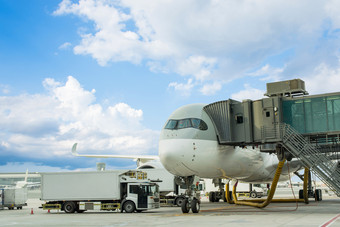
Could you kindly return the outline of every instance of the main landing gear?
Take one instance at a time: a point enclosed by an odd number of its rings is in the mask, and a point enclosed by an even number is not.
[[[200,202],[201,204],[199,193],[197,196],[195,184],[194,186],[193,184],[194,180],[194,176],[191,176],[187,177],[176,177],[176,183],[179,185],[181,185],[181,188],[186,188],[185,194],[185,198],[182,203],[181,206],[182,213],[189,213],[191,208],[193,213],[199,213],[200,209]]]
[[[225,195],[224,187],[225,183],[223,183],[221,178],[214,178],[212,181],[216,188],[217,186],[219,187],[219,191],[213,191],[209,192],[209,201],[212,202],[218,202],[222,199],[225,203],[227,201]]]

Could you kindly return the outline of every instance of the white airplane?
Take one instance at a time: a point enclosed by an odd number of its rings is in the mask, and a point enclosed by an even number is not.
[[[196,175],[202,178],[224,178],[236,180],[249,183],[271,183],[279,162],[277,155],[260,152],[260,149],[255,147],[244,147],[224,145],[219,144],[213,123],[211,119],[203,109],[206,104],[192,104],[181,107],[173,112],[166,123],[161,132],[159,143],[159,154],[160,160],[164,167],[171,173],[182,178],[183,181],[189,186],[192,176]],[[286,163],[282,170],[280,181],[285,181],[289,179],[290,175],[302,168],[300,161],[296,160],[289,161],[289,173],[287,163]],[[182,207],[182,211],[187,213],[191,207],[194,213],[199,212],[199,201],[190,198],[189,193],[189,200],[192,204],[187,207]]]
[[[267,153],[260,152],[260,149],[255,147],[243,147],[224,145],[219,144],[213,123],[211,119],[203,109],[206,104],[191,104],[179,108],[172,113],[162,129],[159,141],[159,156],[139,156],[111,155],[77,155],[74,148],[73,155],[102,158],[128,158],[136,159],[146,165],[152,160],[159,159],[166,170],[178,177],[177,184],[187,185],[188,191],[188,204],[182,205],[182,211],[186,214],[191,208],[194,213],[199,212],[200,206],[200,202],[191,193],[190,186],[195,175],[201,178],[223,178],[242,181],[248,183],[271,183],[278,165],[279,161],[276,155]],[[284,181],[288,180],[290,175],[303,167],[298,160],[293,160],[289,162],[289,173],[287,163],[283,168],[279,181]]]
[[[27,168],[25,176],[24,181],[18,181],[14,184],[16,185],[1,185],[1,188],[10,189],[15,188],[19,189],[17,188],[27,188],[36,187],[40,185],[40,183],[36,183],[30,182],[27,181],[28,177],[28,170]]]

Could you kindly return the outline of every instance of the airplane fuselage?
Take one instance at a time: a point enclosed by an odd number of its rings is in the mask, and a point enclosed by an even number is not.
[[[159,154],[160,160],[166,169],[171,173],[178,176],[188,176],[195,175],[204,178],[222,178],[237,179],[246,182],[269,182],[273,179],[278,162],[277,156],[273,154],[263,153],[256,147],[250,147],[244,148],[237,146],[232,146],[222,145],[218,143],[213,123],[209,117],[203,109],[204,104],[193,104],[179,108],[172,114],[162,130],[159,143]],[[288,180],[288,175],[287,166],[285,166],[279,181]],[[289,167],[290,172],[294,172],[302,166],[296,164]]]

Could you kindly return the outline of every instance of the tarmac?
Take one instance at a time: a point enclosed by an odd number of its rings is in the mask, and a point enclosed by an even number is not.
[[[97,212],[93,211],[89,211],[82,213],[67,214],[62,211],[46,211],[38,208],[43,203],[39,199],[39,192],[30,192],[29,196],[28,205],[21,210],[10,210],[6,209],[0,210],[0,226],[173,226],[249,226],[333,226],[340,226],[340,199],[334,195],[329,195],[323,192],[323,201],[317,202],[310,198],[310,204],[298,203],[272,203],[264,209],[245,206],[234,205],[222,202],[214,203],[210,203],[207,198],[203,195],[202,200],[200,213],[196,214],[190,213],[186,214],[182,214],[181,209],[175,206],[169,206],[143,212],[128,214],[115,211],[111,212],[103,211]],[[276,198],[293,198],[288,189],[279,189]]]

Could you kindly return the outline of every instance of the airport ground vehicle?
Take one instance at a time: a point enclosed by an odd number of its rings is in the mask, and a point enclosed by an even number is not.
[[[182,189],[177,183],[176,185],[176,180],[175,176],[163,168],[143,168],[142,171],[147,173],[148,179],[152,181],[157,183],[159,185],[160,197],[161,204],[168,205],[176,205],[180,207],[185,198],[184,194],[186,189]],[[199,180],[199,178],[196,179]],[[196,182],[193,183],[196,184]]]
[[[11,210],[15,209],[13,208],[22,209],[22,207],[27,205],[26,200],[27,202],[27,188],[3,188],[5,189],[0,189],[0,207],[6,207]]]
[[[63,210],[67,213],[72,213],[76,212],[81,213],[87,210],[114,210],[118,209],[125,212],[130,213],[135,211],[140,212],[149,209],[159,208],[160,204],[158,184],[147,181],[147,174],[141,171],[129,170],[131,171],[121,170],[113,171],[78,172],[41,173],[41,199],[46,201],[42,208],[46,210],[53,209],[58,209]]]
[[[236,192],[238,196],[244,196],[252,198],[260,198],[267,195],[267,189],[265,185],[266,184],[256,184],[242,183],[238,183]],[[209,201],[212,202],[219,202],[220,198],[221,199],[226,202],[226,200],[225,195],[223,190],[218,190],[220,191],[209,191]],[[231,194],[231,190],[229,193]]]

